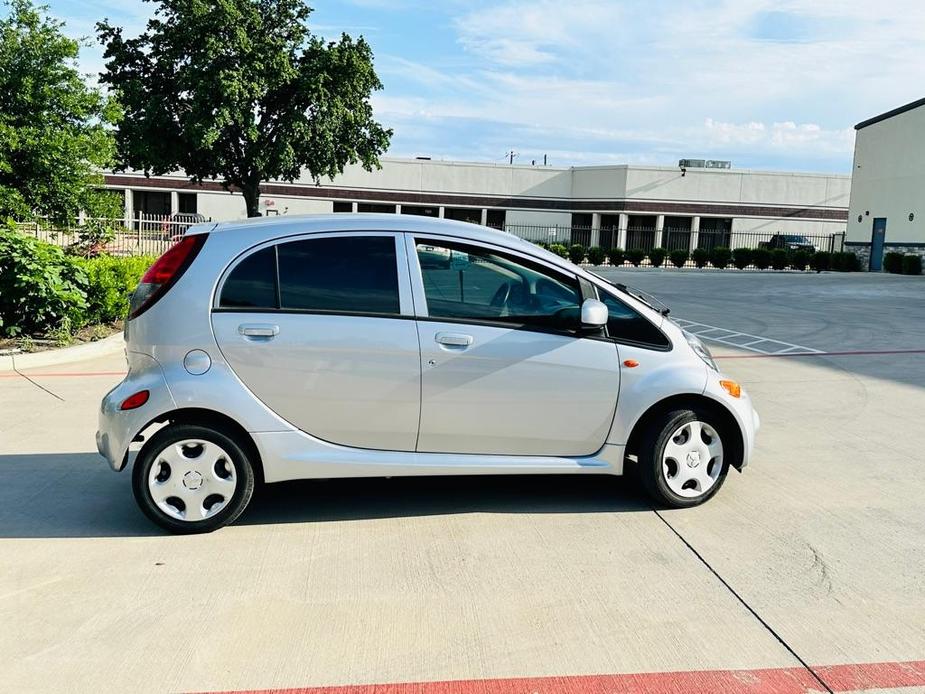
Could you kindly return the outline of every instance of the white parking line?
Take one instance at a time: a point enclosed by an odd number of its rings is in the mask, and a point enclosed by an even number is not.
[[[811,348],[774,339],[726,329],[680,318],[673,319],[685,330],[706,340],[749,351],[767,355],[794,354],[821,354],[821,350]]]

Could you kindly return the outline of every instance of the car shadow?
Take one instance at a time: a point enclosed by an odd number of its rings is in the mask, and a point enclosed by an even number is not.
[[[647,511],[652,509],[636,486],[621,478],[588,475],[574,476],[521,476],[378,478],[297,481],[260,486],[237,525],[322,522],[469,513],[610,513]],[[139,511],[133,499],[129,472],[113,473],[97,453],[62,453],[52,454],[0,455],[0,538],[65,538],[162,536],[168,534],[149,522]]]

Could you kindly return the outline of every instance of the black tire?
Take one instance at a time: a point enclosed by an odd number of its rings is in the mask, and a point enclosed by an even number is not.
[[[659,507],[676,508],[688,508],[702,504],[714,496],[722,486],[728,473],[730,457],[734,449],[730,433],[725,430],[718,418],[708,412],[699,412],[689,409],[679,409],[664,413],[654,419],[645,429],[640,441],[636,471],[639,480],[646,492]],[[662,464],[663,453],[672,435],[683,425],[695,421],[702,422],[710,426],[719,436],[723,444],[724,451],[721,470],[713,485],[703,494],[693,497],[680,496],[670,489],[663,473]]]
[[[255,483],[255,476],[251,462],[236,440],[221,431],[209,427],[187,424],[167,425],[153,435],[138,454],[134,464],[132,476],[134,497],[143,513],[158,526],[176,534],[191,534],[211,532],[235,521],[245,509],[253,494]],[[159,507],[152,497],[147,483],[149,472],[163,451],[169,446],[188,439],[196,439],[214,443],[225,451],[230,465],[234,467],[237,484],[230,500],[213,515],[197,521],[187,521],[172,517]]]

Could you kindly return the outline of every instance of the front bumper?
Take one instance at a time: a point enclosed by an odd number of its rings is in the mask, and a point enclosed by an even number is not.
[[[175,409],[175,404],[159,363],[148,355],[128,352],[129,371],[124,380],[105,395],[100,407],[96,437],[97,449],[115,471],[122,470],[126,465],[130,444],[139,433],[161,414]],[[142,406],[132,410],[120,410],[121,403],[128,397],[142,390],[149,390],[149,400]]]
[[[743,387],[739,398],[735,398],[728,394],[719,384],[720,380],[728,377],[720,373],[712,372],[708,381],[704,394],[722,403],[731,412],[739,427],[743,438],[743,455],[741,468],[747,467],[753,452],[756,436],[761,424],[760,417],[754,408],[751,398]]]

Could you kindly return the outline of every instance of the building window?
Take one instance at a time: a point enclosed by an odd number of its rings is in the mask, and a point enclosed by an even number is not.
[[[573,213],[571,216],[571,239],[570,243],[576,243],[586,247],[590,246],[592,229],[593,215],[586,213]]]
[[[676,217],[666,216],[664,221],[662,246],[670,251],[675,250],[689,250],[692,221],[692,217]]]
[[[423,206],[407,205],[403,204],[401,208],[401,213],[409,215],[431,217],[435,218],[439,216],[439,208],[436,206]]]
[[[639,249],[649,252],[654,246],[657,217],[653,215],[631,215],[629,218],[627,232],[627,250],[632,249]]]
[[[353,209],[353,203],[345,201],[333,201],[333,213],[352,213]]]
[[[477,224],[481,224],[481,214],[482,210],[479,208],[453,208],[447,207],[444,212],[444,217],[447,219],[472,223]]]
[[[394,214],[396,211],[395,205],[372,203],[358,203],[357,207],[357,211],[363,213],[385,213]]]
[[[184,214],[198,214],[197,203],[197,193],[182,193],[178,193],[178,212]]]
[[[702,217],[698,239],[698,248],[709,250],[718,247],[730,247],[731,241],[731,237],[732,219],[728,218]]]
[[[615,248],[618,244],[618,234],[620,219],[620,215],[606,215],[602,214],[600,224],[600,244],[603,249],[608,250]]]
[[[506,210],[498,209],[489,209],[487,212],[487,226],[497,229],[502,230],[505,228],[506,222]]]

